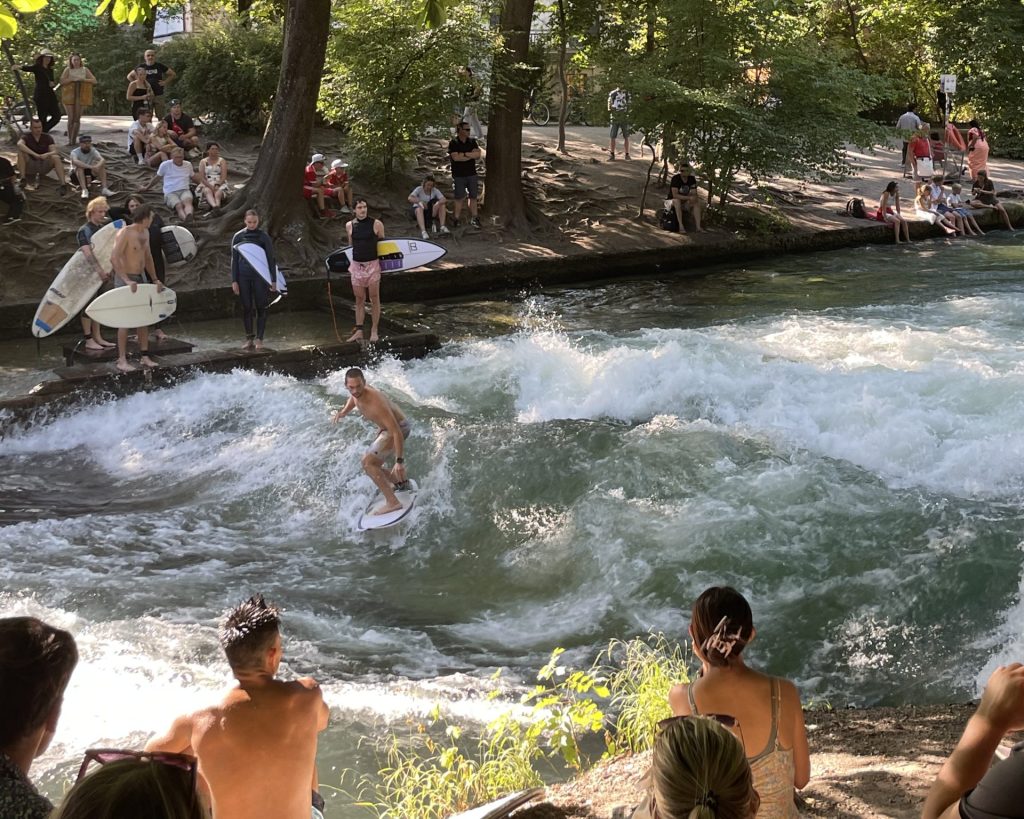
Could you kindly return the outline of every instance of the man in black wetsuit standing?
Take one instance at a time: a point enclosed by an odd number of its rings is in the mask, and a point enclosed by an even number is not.
[[[245,216],[245,228],[234,235],[232,242],[232,290],[241,299],[246,337],[243,351],[262,350],[270,295],[277,292],[276,286],[269,284],[239,251],[238,246],[244,244],[254,244],[261,248],[266,256],[268,275],[274,280],[277,269],[272,240],[267,233],[259,229],[259,217],[256,211],[249,209]],[[253,323],[255,313],[255,329]]]

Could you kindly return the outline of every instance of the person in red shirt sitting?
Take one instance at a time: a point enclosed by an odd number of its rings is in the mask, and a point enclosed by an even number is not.
[[[342,213],[350,213],[352,208],[352,194],[348,172],[348,164],[337,158],[331,164],[331,171],[327,174],[326,183],[328,189],[334,188],[340,203]]]

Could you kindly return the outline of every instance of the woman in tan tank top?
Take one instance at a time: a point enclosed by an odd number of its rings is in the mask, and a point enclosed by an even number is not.
[[[745,664],[741,652],[756,637],[750,606],[740,593],[730,587],[712,587],[701,594],[694,605],[689,630],[694,653],[701,662],[701,672],[691,685],[676,685],[670,691],[669,700],[674,714],[728,715],[736,719],[735,734],[743,743],[761,802],[757,819],[792,819],[799,816],[794,801],[794,790],[805,787],[810,777],[809,754],[802,709],[797,689],[791,682],[760,673]]]

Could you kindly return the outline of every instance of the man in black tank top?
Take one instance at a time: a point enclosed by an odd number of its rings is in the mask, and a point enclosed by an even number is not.
[[[361,341],[363,337],[363,325],[365,318],[365,302],[368,294],[371,304],[371,327],[370,342],[378,341],[378,328],[381,311],[379,289],[381,273],[376,242],[384,238],[384,228],[381,221],[368,216],[368,207],[365,198],[356,198],[354,208],[355,218],[349,221],[346,226],[349,243],[352,248],[352,260],[349,269],[355,302],[355,325],[348,341]]]

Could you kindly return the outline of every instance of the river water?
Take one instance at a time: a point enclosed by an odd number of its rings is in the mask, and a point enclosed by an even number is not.
[[[1018,237],[1002,235],[979,242],[939,242],[783,258],[693,279],[650,278],[511,299],[392,307],[395,318],[429,326],[452,341],[430,359],[378,362],[367,378],[401,404],[414,424],[407,462],[423,488],[410,524],[367,536],[354,530],[358,512],[373,493],[358,460],[374,431],[354,417],[333,428],[328,417],[344,396],[342,371],[313,382],[247,373],[202,375],[172,388],[79,409],[0,441],[0,615],[31,613],[75,632],[83,655],[68,692],[56,744],[33,768],[52,795],[90,745],[137,745],[179,712],[208,702],[230,679],[214,635],[223,608],[259,590],[285,607],[286,672],[318,677],[332,709],[332,725],[321,742],[320,781],[337,784],[340,768],[375,769],[374,752],[357,738],[390,730],[442,700],[457,720],[488,720],[501,705],[486,697],[491,672],[504,667],[504,685],[527,681],[556,645],[587,662],[608,640],[658,629],[683,638],[691,602],[709,584],[730,583],[750,597],[758,631],[750,662],[797,680],[804,698],[837,705],[951,701],[969,698],[997,662],[1023,656],[1022,545],[1024,541],[1024,250]]]

